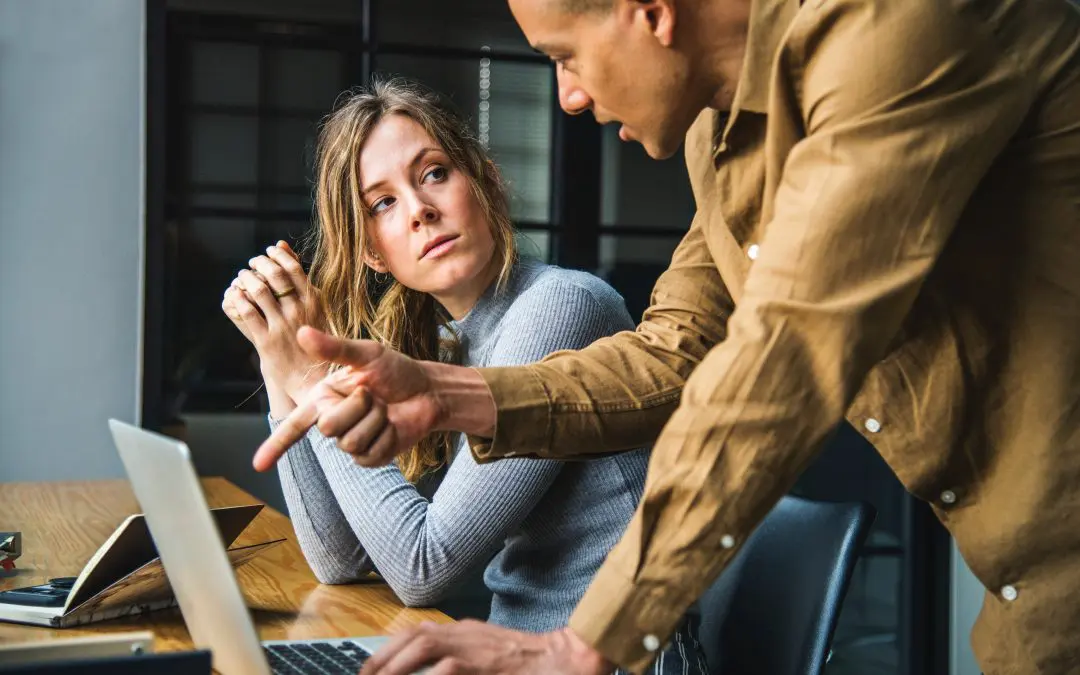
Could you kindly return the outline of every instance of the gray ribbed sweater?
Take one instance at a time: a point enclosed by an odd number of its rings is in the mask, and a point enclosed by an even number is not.
[[[462,438],[453,460],[430,500],[393,466],[370,470],[360,467],[314,428],[278,465],[285,498],[301,547],[316,576],[325,584],[354,581],[374,566],[406,605],[419,606],[435,603],[478,566],[488,562],[483,579],[494,594],[489,622],[533,632],[563,627],[607,554],[623,532],[643,491],[648,455],[644,449],[588,461],[567,463],[550,460],[511,459],[477,465]],[[464,319],[452,324],[462,343],[465,365],[498,366],[531,363],[558,349],[580,349],[597,339],[634,326],[619,295],[595,276],[524,260],[517,265],[508,284],[499,294],[490,289]]]

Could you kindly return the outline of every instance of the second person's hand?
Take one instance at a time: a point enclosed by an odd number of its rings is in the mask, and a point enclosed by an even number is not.
[[[313,426],[325,436],[336,439],[339,447],[353,456],[358,464],[369,466],[386,464],[398,454],[412,447],[427,434],[437,429],[443,415],[426,370],[431,364],[414,360],[371,340],[347,340],[331,336],[306,326],[297,333],[297,343],[313,358],[347,366],[330,374],[311,389],[256,452],[253,463],[257,470],[267,470]]]
[[[341,339],[305,326],[297,335],[298,344],[313,358],[327,360],[349,367],[345,374],[334,373],[321,382],[317,392],[301,401],[256,452],[253,465],[260,471],[267,469],[315,425],[327,437],[338,439],[338,446],[352,455],[357,463],[366,466],[385,465],[433,431],[452,430],[487,436],[494,430],[495,418],[494,402],[482,378],[474,369],[413,359],[373,341]],[[375,401],[350,400],[354,387],[362,387]]]
[[[471,620],[466,620],[453,624],[444,625],[426,623],[399,633],[369,659],[361,670],[359,675],[410,675],[425,666],[432,666],[431,673],[482,675],[602,675],[613,671],[614,665],[568,628],[543,634],[521,632]]]

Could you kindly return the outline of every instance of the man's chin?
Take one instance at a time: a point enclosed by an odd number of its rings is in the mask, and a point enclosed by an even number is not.
[[[673,124],[652,133],[643,133],[638,137],[630,137],[641,144],[647,155],[653,160],[664,160],[672,157],[680,150],[687,130],[678,130],[681,125]]]
[[[647,147],[645,149],[650,158],[656,160],[665,160],[670,158],[677,154],[679,148],[678,144],[674,147],[669,149],[659,149],[653,150]]]
[[[659,143],[653,140],[642,140],[640,142],[647,155],[652,159],[657,160],[664,160],[672,157],[677,153],[681,145],[681,138],[679,141],[674,143],[668,142],[663,142]]]

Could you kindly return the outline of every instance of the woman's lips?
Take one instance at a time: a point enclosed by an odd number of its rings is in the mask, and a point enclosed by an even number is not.
[[[427,259],[431,259],[439,257],[450,251],[454,246],[459,237],[453,236],[443,240],[432,246],[424,253],[423,258]]]

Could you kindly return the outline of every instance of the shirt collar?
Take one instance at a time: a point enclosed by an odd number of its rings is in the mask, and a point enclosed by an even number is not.
[[[746,49],[739,80],[736,89],[730,114],[717,112],[715,124],[724,126],[716,129],[715,137],[725,137],[741,111],[767,114],[768,106],[769,88],[777,55],[785,35],[788,31],[801,4],[801,0],[752,0],[750,11]]]
[[[785,35],[788,31],[800,6],[800,0],[752,0],[746,51],[739,80],[734,98],[733,111],[744,110],[763,114],[767,113],[769,90],[773,70],[778,51]]]

